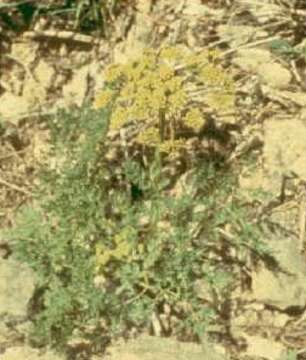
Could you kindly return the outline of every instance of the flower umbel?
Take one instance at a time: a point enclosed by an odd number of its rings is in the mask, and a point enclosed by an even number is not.
[[[112,105],[112,113],[110,125],[110,130],[118,130],[131,120],[151,123],[149,127],[139,133],[134,140],[142,145],[157,146],[161,151],[171,153],[184,146],[184,140],[177,135],[179,129],[186,126],[195,130],[202,128],[205,123],[205,113],[212,109],[216,111],[222,110],[232,110],[234,106],[234,83],[230,74],[217,65],[219,53],[217,50],[209,50],[196,54],[191,54],[178,47],[166,47],[158,50],[151,49],[145,50],[141,57],[124,65],[111,65],[105,72],[105,80],[110,86],[96,97],[95,104],[96,108]],[[116,91],[118,96],[112,97]]]

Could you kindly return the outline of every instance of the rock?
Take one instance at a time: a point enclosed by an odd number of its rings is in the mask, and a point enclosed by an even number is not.
[[[268,242],[269,242],[269,246],[273,249],[275,258],[281,267],[290,279],[297,278],[292,286],[300,287],[299,291],[294,292],[299,293],[295,302],[298,307],[297,302],[303,303],[305,301],[306,303],[306,296],[304,300],[302,293],[306,293],[306,263],[303,256],[300,252],[298,243],[295,238],[291,237],[286,237],[280,236],[276,234],[270,234]]]
[[[288,276],[280,275],[278,276],[274,273],[262,267],[258,272],[253,274],[252,279],[253,298],[257,301],[260,301],[264,303],[278,308],[283,310],[292,306],[296,306],[301,307],[305,306],[305,300],[299,296],[299,292],[301,288],[298,284],[292,284],[292,282],[288,284],[290,280]],[[302,292],[305,297],[305,290],[302,284]],[[286,290],[284,293],[284,288]]]
[[[270,63],[265,63],[260,65],[258,69],[258,72],[260,76],[262,81],[273,88],[279,89],[283,89],[287,88],[290,83],[292,77],[290,71],[280,64],[273,62],[268,62]]]
[[[281,356],[287,349],[281,343],[277,342],[257,336],[250,336],[244,335],[248,346],[245,355],[249,356],[252,358],[262,358],[272,360],[278,360]]]
[[[243,70],[247,72],[252,71],[250,72],[255,72],[257,71],[259,66],[262,64],[269,62],[272,60],[272,56],[270,52],[270,51],[262,49],[240,49],[242,50],[238,50],[236,55],[233,59],[233,64],[237,66]]]
[[[88,52],[75,50],[72,54],[74,59],[75,66],[80,67],[85,66],[90,60],[89,61],[89,56]]]
[[[3,121],[8,122],[14,125],[17,125],[19,118],[29,113],[32,109],[31,105],[24,97],[15,95],[9,92],[5,92],[0,98],[0,116]]]
[[[33,133],[31,142],[29,150],[32,149],[33,160],[34,160],[36,164],[42,164],[49,165],[50,157],[48,156],[51,152],[50,137],[50,132],[46,130],[40,130]]]
[[[27,305],[33,294],[35,287],[35,279],[34,274],[30,268],[13,260],[6,260],[0,259],[0,317],[3,316],[26,318],[27,314]]]
[[[152,39],[152,33],[154,26],[152,17],[148,16],[150,12],[151,5],[151,1],[146,0],[138,2],[137,7],[137,13],[134,26],[129,32],[127,38],[122,42],[117,45],[114,49],[114,62],[123,64],[131,59],[139,57],[142,53],[145,48],[149,47]]]
[[[71,81],[66,84],[63,88],[63,94],[64,100],[67,106],[73,105],[82,106],[86,96],[88,89],[88,81],[89,71],[88,66],[84,66],[74,73]]]
[[[41,85],[45,87],[45,88],[49,88],[53,85],[52,82],[53,79],[55,74],[55,69],[51,66],[45,61],[44,60],[40,60],[34,71],[35,76]]]
[[[282,328],[287,325],[287,324],[290,320],[291,319],[289,315],[283,313],[279,313],[277,314],[276,314],[273,320],[273,323],[274,327],[278,328]]]
[[[194,286],[194,291],[196,296],[200,299],[211,304],[213,304],[214,298],[212,288],[208,281],[205,279],[199,279],[195,281]]]
[[[266,200],[270,200],[274,197],[280,195],[283,176],[290,176],[294,174],[304,181],[306,180],[306,169],[304,165],[306,162],[306,145],[305,141],[306,135],[306,114],[301,111],[300,118],[276,119],[271,118],[264,123],[263,129],[262,142],[264,143],[263,152],[262,166],[258,166],[255,172],[246,168],[241,172],[239,180],[240,186],[247,198],[251,198],[251,191],[260,189],[266,191]]]
[[[258,325],[258,315],[256,311],[248,310],[245,311],[245,312],[240,315],[233,317],[232,321],[231,322],[231,331],[234,335],[236,332],[236,328],[246,328],[249,326],[254,326]]]
[[[166,360],[221,360],[226,358],[224,356],[214,351],[211,345],[207,344],[202,346],[200,345],[189,343],[182,343],[172,339],[148,336],[142,336],[137,339],[122,345],[116,346],[112,349],[110,349],[110,355],[106,357],[106,360],[157,360],[161,359]]]
[[[224,13],[225,12],[221,9],[214,9],[204,4],[203,4],[201,0],[195,0],[191,1],[185,2],[184,7],[182,13],[185,16],[189,16],[193,18],[191,19],[207,16],[214,16],[215,21],[221,20],[222,17]]]
[[[272,57],[270,51],[261,49],[244,49],[237,51],[237,55],[233,58],[233,64],[237,66],[243,70],[247,72],[251,72],[258,75],[262,79],[263,83],[268,85],[274,89],[285,89],[290,83],[292,77],[290,71],[280,64],[275,62]]]
[[[231,328],[230,331],[234,338],[238,339],[242,337],[243,338],[248,331],[252,331],[252,329],[261,328],[264,329],[275,329],[282,330],[285,325],[290,321],[290,316],[280,311],[274,310],[275,311],[264,309],[266,305],[254,302],[256,303],[247,304],[240,308],[241,314],[237,314],[233,316],[230,325]],[[260,305],[263,307],[258,310],[250,309],[248,305]]]
[[[238,47],[247,43],[251,40],[254,41],[262,39],[267,37],[268,33],[256,27],[243,25],[231,25],[225,24],[227,25],[219,25],[217,28],[217,32],[221,39],[227,41],[233,48]]]
[[[8,348],[5,352],[1,357],[1,360],[64,360],[64,357],[58,355],[54,353],[49,351],[45,352],[37,351],[39,350],[35,349],[25,346],[21,346],[17,347],[14,347]]]
[[[274,256],[281,270],[274,269],[273,272],[262,265],[252,275],[252,293],[248,300],[256,301],[276,308],[282,311],[291,307],[303,309],[306,305],[306,264],[303,257],[299,251],[298,247],[298,243],[296,239],[289,237],[287,238],[283,236],[271,233],[267,242],[273,251]]]
[[[283,16],[283,7],[277,4],[273,4],[270,0],[261,0],[260,2],[247,0],[237,0],[236,3],[237,8],[239,8],[240,12],[249,12],[256,21],[261,25],[268,23],[281,16]]]
[[[22,95],[26,102],[28,103],[32,110],[38,110],[43,105],[46,100],[47,97],[47,93],[46,88],[44,84],[37,81],[32,77],[28,77],[25,81]]]
[[[296,119],[281,120],[279,119],[270,119],[264,123],[264,147],[263,151],[264,163],[264,167],[271,180],[275,179],[279,179],[284,175],[290,175],[293,173],[298,176],[301,180],[306,181],[306,141],[306,125],[304,121]]]
[[[37,51],[39,47],[39,43],[30,42],[24,41],[26,42],[13,42],[12,44],[11,51],[10,55],[19,61],[26,66],[28,66],[35,60],[37,55]]]
[[[275,182],[272,187],[270,178],[264,173],[263,169],[259,168],[254,172],[254,169],[250,169],[244,168],[239,177],[239,186],[241,193],[247,201],[251,202],[258,199],[258,195],[255,194],[260,190],[267,192],[265,196],[266,202],[271,200],[280,194],[281,178],[277,178]]]
[[[302,111],[304,112],[303,118],[306,119],[306,114],[305,110],[306,104],[306,96],[305,92],[301,92],[295,91],[297,92],[286,91],[282,91],[280,95],[282,95],[286,98],[290,99],[293,102],[299,106],[303,107]]]
[[[77,105],[77,106],[81,107],[83,103],[87,100],[87,96],[89,92],[89,84],[93,95],[101,85],[102,80],[102,76],[98,76],[102,73],[101,65],[98,63],[94,62],[89,65],[83,66],[74,72],[72,79],[63,87],[63,106]],[[98,82],[100,79],[100,83]]]

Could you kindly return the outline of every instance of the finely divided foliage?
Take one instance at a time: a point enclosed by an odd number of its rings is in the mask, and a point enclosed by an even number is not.
[[[38,289],[33,299],[31,316],[34,326],[32,339],[39,343],[65,347],[74,342],[85,344],[89,342],[94,350],[101,350],[104,344],[115,336],[129,334],[131,329],[141,330],[150,326],[153,313],[160,314],[166,306],[170,309],[171,326],[163,330],[165,335],[172,335],[187,339],[199,339],[221,313],[235,279],[233,270],[234,258],[225,265],[219,255],[221,250],[230,256],[230,248],[235,248],[241,263],[249,250],[259,253],[265,251],[258,241],[258,230],[249,224],[249,214],[242,211],[241,201],[236,192],[235,177],[225,169],[215,166],[213,162],[202,162],[200,167],[191,169],[190,191],[184,191],[175,197],[165,190],[168,183],[163,174],[163,165],[158,151],[171,153],[184,144],[184,138],[177,138],[177,130],[184,126],[197,130],[204,125],[206,107],[215,106],[224,95],[226,101],[221,105],[228,109],[233,106],[233,84],[231,78],[215,64],[217,54],[209,52],[204,54],[188,55],[177,49],[168,48],[157,51],[147,51],[140,59],[125,65],[113,65],[106,71],[106,88],[96,98],[95,105],[99,110],[85,108],[60,114],[49,121],[55,158],[60,158],[57,167],[44,169],[33,205],[25,207],[16,221],[16,226],[5,235],[11,242],[16,257],[30,265],[39,276]],[[136,183],[145,195],[132,198],[131,193],[114,177],[118,164],[108,163],[106,155],[112,143],[107,140],[107,131],[119,129],[130,121],[137,121],[145,129],[137,134],[136,141],[156,148],[156,157],[144,167],[136,158],[120,159],[119,167],[124,181]],[[205,280],[212,292],[214,301],[205,301],[197,296],[195,283],[199,280]],[[225,241],[218,229],[227,225],[232,237]],[[193,99],[199,91],[203,96],[199,103]]]

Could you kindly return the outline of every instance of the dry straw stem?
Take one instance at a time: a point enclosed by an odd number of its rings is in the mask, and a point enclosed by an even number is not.
[[[22,193],[28,196],[32,196],[32,193],[27,190],[20,187],[14,184],[10,183],[5,180],[1,178],[0,179],[0,184],[5,186],[14,190]]]

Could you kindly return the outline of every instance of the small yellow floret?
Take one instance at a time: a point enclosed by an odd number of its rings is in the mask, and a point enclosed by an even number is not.
[[[200,130],[204,123],[204,120],[200,110],[197,108],[195,108],[188,111],[184,118],[184,124],[185,124],[189,127],[197,131],[198,130]]]
[[[160,64],[157,70],[158,72],[158,74],[161,80],[165,81],[168,80],[174,76],[174,72],[173,68],[165,64]]]
[[[207,64],[209,65],[204,66],[200,72],[199,74],[199,78],[205,85],[212,86],[221,86],[224,81],[226,77],[224,71],[211,64]]]
[[[114,111],[112,114],[111,118],[110,125],[111,130],[117,130],[121,128],[128,120],[127,112],[124,107],[118,106]]]
[[[94,107],[95,109],[99,109],[104,107],[108,105],[112,98],[114,94],[115,93],[111,90],[107,89],[103,91],[96,97],[96,98],[94,102]]]
[[[184,54],[183,54],[182,50],[177,47],[173,47],[169,46],[162,49],[160,53],[160,57],[163,59],[173,62],[181,60]]]
[[[180,149],[184,147],[185,143],[186,142],[182,139],[177,139],[175,140],[168,140],[159,145],[159,149],[163,152],[168,153],[172,153],[176,152]]]
[[[165,88],[171,92],[172,93],[176,91],[177,91],[182,88],[183,84],[183,79],[181,77],[177,76],[170,79],[171,80],[166,81],[165,86]]]
[[[112,82],[118,80],[119,78],[123,73],[123,71],[122,66],[118,65],[110,65],[106,70],[104,74],[104,78],[106,82]]]
[[[172,112],[176,112],[182,110],[186,104],[188,99],[187,100],[187,95],[184,89],[181,89],[169,96],[169,108],[171,111]]]
[[[144,144],[148,145],[155,146],[160,143],[160,136],[159,131],[157,128],[153,127],[149,127],[149,128],[143,131],[137,136],[137,140],[140,144]]]

